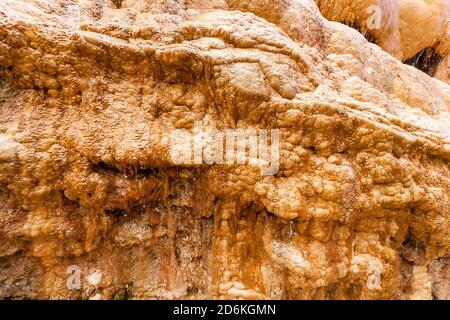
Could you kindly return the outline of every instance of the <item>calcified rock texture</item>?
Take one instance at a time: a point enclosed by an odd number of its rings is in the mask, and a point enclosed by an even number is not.
[[[202,0],[182,1],[87,1],[1,0],[0,11],[0,296],[4,298],[160,298],[389,299],[429,298],[448,299],[450,278],[450,115],[450,90],[447,84],[397,60],[346,25],[325,21],[313,1]],[[275,176],[263,176],[255,165],[173,165],[167,134],[177,128],[191,129],[198,119],[206,129],[257,128],[280,129],[280,169]],[[68,287],[68,271],[81,268],[81,288]]]
[[[400,13],[399,2],[402,0],[362,0],[358,1],[348,0],[315,0],[323,16],[332,21],[337,21],[353,27],[362,33],[370,41],[377,44],[383,49],[399,59],[403,58],[400,30],[399,11]]]
[[[370,41],[377,44],[384,50],[406,63],[414,66],[422,71],[443,81],[450,82],[450,72],[448,59],[450,51],[450,0],[361,0],[357,1],[349,0],[315,0],[321,12],[326,18],[346,24],[358,30]]]

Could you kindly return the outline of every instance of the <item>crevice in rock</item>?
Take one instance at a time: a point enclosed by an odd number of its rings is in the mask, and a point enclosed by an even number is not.
[[[405,64],[410,65],[422,71],[430,76],[434,76],[436,72],[438,65],[442,61],[443,57],[437,53],[434,48],[425,48],[418,53],[413,57],[404,61]]]
[[[123,209],[109,209],[104,212],[108,215],[119,217],[120,216],[124,216],[126,215],[126,211]]]
[[[106,163],[102,161],[95,164],[93,166],[93,171],[100,172],[107,172],[116,174],[120,174],[121,172],[114,166]]]
[[[79,206],[80,208],[79,202],[72,200],[65,196],[64,191],[59,192],[61,193],[62,203],[65,207],[69,208],[79,209]]]
[[[97,163],[93,163],[92,168],[93,171],[101,173],[109,173],[115,175],[126,175],[130,177],[140,178],[144,178],[158,175],[160,172],[160,168],[137,168],[132,166],[121,169],[113,165],[101,161]]]
[[[120,9],[122,6],[123,0],[111,0],[113,4],[114,4],[117,9]]]
[[[409,230],[401,247],[399,252],[402,257],[407,261],[411,263],[418,264],[424,264],[426,260],[425,255],[426,249],[425,245],[413,237],[410,230]]]

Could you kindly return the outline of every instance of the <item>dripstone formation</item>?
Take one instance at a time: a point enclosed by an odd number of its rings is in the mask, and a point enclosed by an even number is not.
[[[405,47],[399,30],[389,33],[391,43],[382,49],[376,31],[371,43],[354,28],[324,19],[326,5],[309,0],[115,0],[1,0],[0,5],[0,297],[42,299],[222,299],[450,299],[450,86],[403,62],[430,45],[444,56],[449,48],[448,32],[437,43],[421,38]],[[279,131],[279,165],[273,174],[262,174],[260,166],[246,157],[245,163],[177,163],[173,156],[173,131],[193,132],[199,121],[204,132],[234,130]],[[203,151],[212,143],[196,139]]]

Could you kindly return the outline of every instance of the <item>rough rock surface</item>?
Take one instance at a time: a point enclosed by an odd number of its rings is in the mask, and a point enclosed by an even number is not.
[[[149,1],[69,0],[1,0],[0,5],[0,298],[100,298],[104,299],[177,298],[374,299],[450,298],[450,87],[389,55],[347,26],[325,20],[312,0],[153,0]],[[256,165],[175,165],[166,134],[176,129],[191,129],[199,119],[205,129],[257,128],[280,129],[280,163],[278,173],[264,177]],[[68,287],[70,270],[80,270],[81,287]]]
[[[379,45],[382,49],[401,60],[420,69],[428,74],[444,81],[450,82],[450,71],[448,59],[450,51],[450,0],[362,0],[358,1],[348,0],[315,0],[322,14],[328,19],[346,24],[358,30],[370,41]]]

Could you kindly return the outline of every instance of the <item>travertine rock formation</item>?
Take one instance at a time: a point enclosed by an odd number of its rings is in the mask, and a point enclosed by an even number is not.
[[[341,22],[358,30],[371,42],[378,44],[382,49],[401,60],[403,59],[402,45],[400,31],[400,9],[399,2],[402,0],[364,0],[360,1],[346,0],[317,0],[315,1],[323,16],[332,21]]]
[[[425,298],[450,299],[450,265],[450,89],[447,84],[397,60],[347,26],[325,20],[312,0],[189,0],[114,1],[104,0],[1,0],[0,7],[0,297],[4,298],[93,298],[97,299],[150,298],[396,299]],[[280,131],[280,161],[277,173],[263,176],[257,164],[177,164],[171,153],[174,141],[168,137],[176,129],[192,130],[200,120],[204,130],[263,129]]]
[[[360,31],[370,41],[377,44],[384,50],[401,60],[423,71],[444,81],[449,81],[448,57],[450,52],[450,2],[446,0],[433,0],[429,1],[419,0],[363,0],[359,1],[345,0],[315,0],[322,13],[328,19],[346,24]]]

